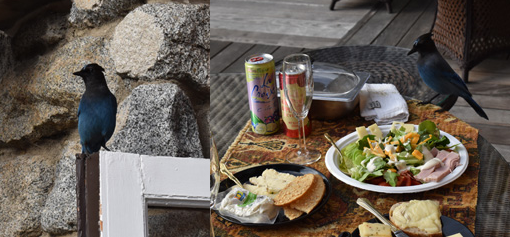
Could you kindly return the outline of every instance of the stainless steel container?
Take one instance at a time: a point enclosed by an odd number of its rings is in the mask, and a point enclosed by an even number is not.
[[[332,120],[339,119],[352,113],[353,111],[359,103],[359,92],[370,76],[368,73],[360,72],[351,72],[341,68],[337,65],[333,64],[319,62],[315,62],[313,66],[314,90],[313,100],[310,111],[310,115],[315,119]]]

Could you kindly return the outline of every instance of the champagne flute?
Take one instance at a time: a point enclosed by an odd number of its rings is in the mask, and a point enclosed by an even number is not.
[[[302,164],[310,164],[318,161],[321,157],[321,153],[316,150],[311,149],[307,149],[306,144],[304,120],[309,111],[313,97],[314,85],[312,74],[311,61],[309,56],[305,54],[291,54],[284,58],[281,71],[283,77],[282,81],[282,85],[285,95],[285,99],[292,113],[298,119],[298,129],[302,127],[302,133],[298,131],[299,139],[299,149],[291,151],[286,155],[286,160],[291,163]]]

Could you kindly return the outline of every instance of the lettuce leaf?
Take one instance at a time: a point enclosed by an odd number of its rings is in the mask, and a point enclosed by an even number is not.
[[[389,171],[391,170],[387,170],[385,171],[383,176],[387,183],[388,183],[392,186],[395,187],[397,183],[397,177],[399,176],[398,173],[394,172]]]
[[[373,162],[373,163],[375,166],[376,167],[374,171],[376,171],[384,168],[386,165],[387,164],[386,161],[382,160],[384,159],[380,157],[376,157]]]
[[[411,166],[410,171],[413,175],[414,176],[418,175],[421,171],[420,169],[413,167],[412,168]]]
[[[391,136],[394,138],[391,140],[398,140],[406,134],[405,129],[404,127],[400,127],[399,129],[395,129],[395,130],[391,132]],[[389,133],[388,135],[390,135]]]
[[[358,149],[362,151],[364,148],[365,147],[370,147],[369,142],[368,144],[367,138],[371,139],[369,140],[373,140],[375,139],[375,135],[368,135],[364,136],[361,140],[360,138],[357,142],[358,146]]]
[[[351,169],[351,178],[355,179],[361,182],[362,182],[367,179],[370,178],[378,177],[383,175],[383,171],[382,170],[378,170],[371,173],[364,167],[360,166],[356,166]]]
[[[418,131],[422,133],[420,134],[426,135],[430,134],[436,137],[438,137],[440,136],[440,132],[435,123],[429,120],[424,120],[426,121],[421,122],[418,127]]]
[[[356,143],[352,143],[348,145],[342,150],[343,152],[344,155],[345,153],[344,159],[350,159],[351,162],[355,165],[360,165],[361,163],[366,157],[367,156],[363,155],[363,150],[361,150],[359,149],[357,144]]]
[[[450,140],[445,136],[444,136],[439,139],[434,139],[434,138],[427,141],[427,144],[433,147],[435,147],[440,150],[448,149],[449,148],[448,145],[450,142]]]

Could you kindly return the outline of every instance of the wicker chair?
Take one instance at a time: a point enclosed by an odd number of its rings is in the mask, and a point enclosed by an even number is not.
[[[463,72],[464,81],[468,83],[468,74],[471,69],[483,60],[492,55],[506,51],[510,51],[510,12],[510,0],[438,0],[437,11],[432,31],[434,40],[438,48],[458,62]]]

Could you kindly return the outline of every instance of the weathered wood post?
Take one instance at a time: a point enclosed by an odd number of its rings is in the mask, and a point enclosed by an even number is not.
[[[77,221],[78,237],[100,237],[99,212],[99,154],[98,152],[91,155],[80,154],[76,154],[76,166],[77,184],[76,188],[77,194]]]

